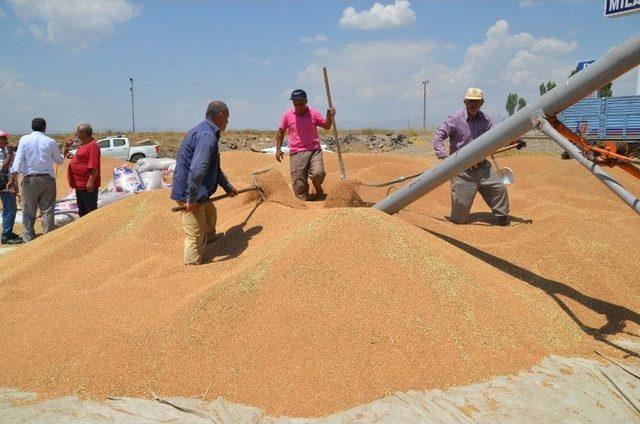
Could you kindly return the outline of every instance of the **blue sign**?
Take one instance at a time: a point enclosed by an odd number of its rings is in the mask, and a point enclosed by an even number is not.
[[[605,4],[604,17],[616,17],[624,15],[633,13],[640,12],[640,0],[605,0]]]
[[[589,61],[584,61],[578,62],[577,67],[576,66],[577,71],[581,71],[588,67],[591,64],[595,62],[595,60],[591,60]]]

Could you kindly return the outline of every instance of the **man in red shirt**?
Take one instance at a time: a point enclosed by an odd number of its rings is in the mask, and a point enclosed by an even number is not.
[[[289,136],[289,147],[292,187],[296,196],[306,202],[309,198],[309,188],[308,179],[310,179],[315,189],[315,199],[322,200],[325,196],[322,186],[325,176],[325,172],[320,141],[316,127],[327,129],[331,128],[335,114],[335,109],[328,109],[326,118],[317,110],[307,105],[307,94],[301,88],[293,91],[290,99],[294,106],[283,114],[276,136],[276,159],[280,162],[284,155],[281,148],[284,137],[288,130]]]
[[[84,121],[78,124],[76,130],[76,134],[81,143],[75,154],[72,158],[67,171],[69,186],[76,190],[76,196],[80,218],[97,208],[98,193],[101,182],[100,179],[100,149],[96,141],[92,136],[93,131],[91,126],[88,122]],[[70,144],[70,139],[66,144]]]

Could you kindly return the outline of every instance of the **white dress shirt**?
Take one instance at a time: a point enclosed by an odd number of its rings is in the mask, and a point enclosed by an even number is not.
[[[56,142],[41,132],[35,131],[30,134],[21,137],[18,146],[11,169],[11,173],[19,173],[24,176],[38,174],[48,174],[54,177],[54,163],[61,164],[64,159]]]

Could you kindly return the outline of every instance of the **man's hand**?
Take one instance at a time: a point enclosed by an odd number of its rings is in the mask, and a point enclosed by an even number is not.
[[[86,183],[86,187],[85,187],[87,192],[92,192],[94,188],[93,183],[93,181],[89,181]]]
[[[74,140],[68,137],[64,145],[63,146],[62,153],[63,157],[68,158],[69,156],[69,151],[71,147],[74,142]]]
[[[15,154],[16,146],[14,143],[8,143],[6,146],[7,157],[12,158],[13,158]]]
[[[280,150],[282,149],[277,149],[275,155],[276,160],[279,162],[281,162],[284,156],[284,153]]]
[[[192,212],[196,209],[197,205],[198,204],[192,204],[188,202],[187,202],[185,206],[185,211],[188,212]]]
[[[232,186],[231,185],[231,190],[227,193],[231,196],[229,197],[233,197],[237,196],[238,192],[236,188]]]
[[[327,117],[331,117],[331,118],[335,117],[336,112],[335,108],[332,107],[327,109]]]
[[[7,184],[7,190],[14,192],[17,195],[19,191],[17,181],[17,175],[16,173],[12,173],[9,178],[9,180]]]

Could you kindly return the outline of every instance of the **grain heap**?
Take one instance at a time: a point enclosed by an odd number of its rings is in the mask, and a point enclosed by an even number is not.
[[[327,198],[324,205],[327,208],[352,207],[367,207],[373,204],[370,202],[364,202],[358,192],[359,188],[363,185],[362,181],[354,179],[346,179],[335,183],[327,195]]]
[[[226,235],[208,248],[209,264],[186,268],[181,264],[182,236],[178,215],[168,212],[173,205],[165,191],[143,193],[112,204],[0,258],[0,301],[4,315],[0,323],[0,387],[16,387],[46,396],[60,396],[72,393],[93,397],[166,395],[218,397],[267,409],[268,413],[301,416],[326,414],[375,399],[391,392],[458,385],[528,368],[547,354],[588,354],[595,346],[615,358],[618,351],[597,342],[577,324],[599,328],[610,322],[611,336],[623,329],[638,332],[637,261],[616,262],[615,258],[640,256],[640,233],[635,216],[573,163],[542,156],[520,156],[501,160],[517,174],[519,183],[510,190],[516,223],[510,228],[487,226],[480,201],[473,212],[478,225],[459,227],[445,221],[449,199],[448,187],[441,187],[394,217],[366,208],[322,208],[320,204],[297,209],[275,201],[251,202],[241,196],[218,203],[219,228]],[[426,161],[392,155],[352,155],[345,157],[351,177],[366,181],[383,181],[427,167]],[[237,152],[223,155],[222,164],[233,182],[250,184],[250,171],[270,165],[273,158]],[[328,191],[338,183],[336,159],[327,155]],[[367,202],[379,198],[387,189],[359,187],[356,193]],[[640,184],[622,180],[630,188],[640,193]],[[626,244],[616,238],[624,227]],[[287,176],[286,165],[276,165]],[[613,262],[618,268],[604,273]]]

